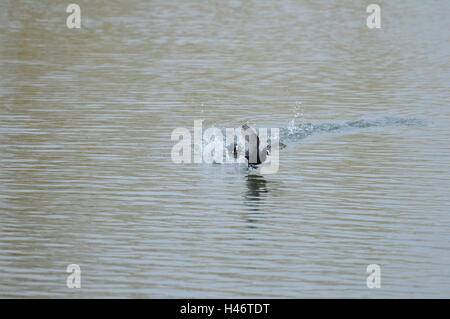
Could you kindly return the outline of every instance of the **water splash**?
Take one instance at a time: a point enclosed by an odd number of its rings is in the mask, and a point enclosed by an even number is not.
[[[287,128],[288,130],[293,131],[296,125],[296,119],[299,117],[303,116],[303,113],[301,107],[302,102],[298,101],[296,101],[294,108],[294,115],[293,119],[289,122],[289,124]]]

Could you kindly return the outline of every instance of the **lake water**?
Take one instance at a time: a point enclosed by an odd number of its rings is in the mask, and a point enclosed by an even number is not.
[[[0,297],[54,297],[213,298],[244,297],[305,298],[450,297],[450,34],[450,1],[377,1],[381,8],[381,30],[366,27],[366,4],[360,1],[231,1],[214,3],[207,1],[77,1],[81,8],[81,29],[66,28],[66,4],[49,1],[2,1],[0,10]],[[203,129],[235,127],[247,122],[257,127],[279,128],[286,147],[281,153],[279,173],[266,175],[238,164],[175,164],[171,159],[171,132],[180,126],[193,130],[194,120],[203,120]],[[69,289],[66,285],[68,264],[78,264],[81,269],[81,289]],[[381,266],[381,288],[368,289],[366,268],[370,263]]]

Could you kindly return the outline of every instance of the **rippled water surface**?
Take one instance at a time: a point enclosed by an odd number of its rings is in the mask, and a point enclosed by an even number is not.
[[[66,28],[66,4],[49,1],[2,1],[0,10],[0,297],[286,297],[450,297],[450,192],[450,40],[450,1],[376,1],[381,7],[381,29],[366,28],[366,3],[359,1],[146,1],[78,1],[82,11],[82,29]],[[193,130],[194,120],[203,120],[203,127],[232,128],[248,122],[257,127],[277,127],[287,147],[281,152],[279,173],[265,175],[234,164],[176,164],[171,161],[172,131],[179,126]],[[381,266],[381,289],[366,288],[366,268],[370,263]],[[81,267],[81,289],[68,289],[66,267],[73,263]]]

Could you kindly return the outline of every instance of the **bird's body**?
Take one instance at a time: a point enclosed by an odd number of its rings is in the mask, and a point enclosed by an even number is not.
[[[261,149],[260,140],[254,129],[250,127],[246,124],[244,124],[241,129],[242,133],[245,138],[246,146],[245,157],[247,161],[249,167],[255,168],[266,161],[267,157],[270,153],[271,149],[271,145],[267,145]],[[237,143],[232,143],[227,148],[230,154],[236,159],[241,149]],[[279,142],[279,148],[281,149],[287,146]]]
[[[244,134],[247,145],[245,156],[248,162],[248,167],[252,166],[254,167],[262,163],[266,160],[267,156],[267,146],[260,150],[260,140],[254,129],[246,124],[242,126],[243,135]]]

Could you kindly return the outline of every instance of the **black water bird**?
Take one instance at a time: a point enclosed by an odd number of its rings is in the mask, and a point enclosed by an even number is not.
[[[254,129],[246,124],[241,126],[242,132],[245,137],[246,145],[245,157],[248,163],[248,167],[256,168],[258,164],[259,165],[266,161],[267,157],[270,153],[272,149],[271,144],[267,145],[260,150],[260,140]],[[235,158],[237,158],[240,151],[240,146],[236,143],[232,143],[227,148],[231,155]],[[279,143],[279,149],[283,149],[287,146],[283,143]]]

